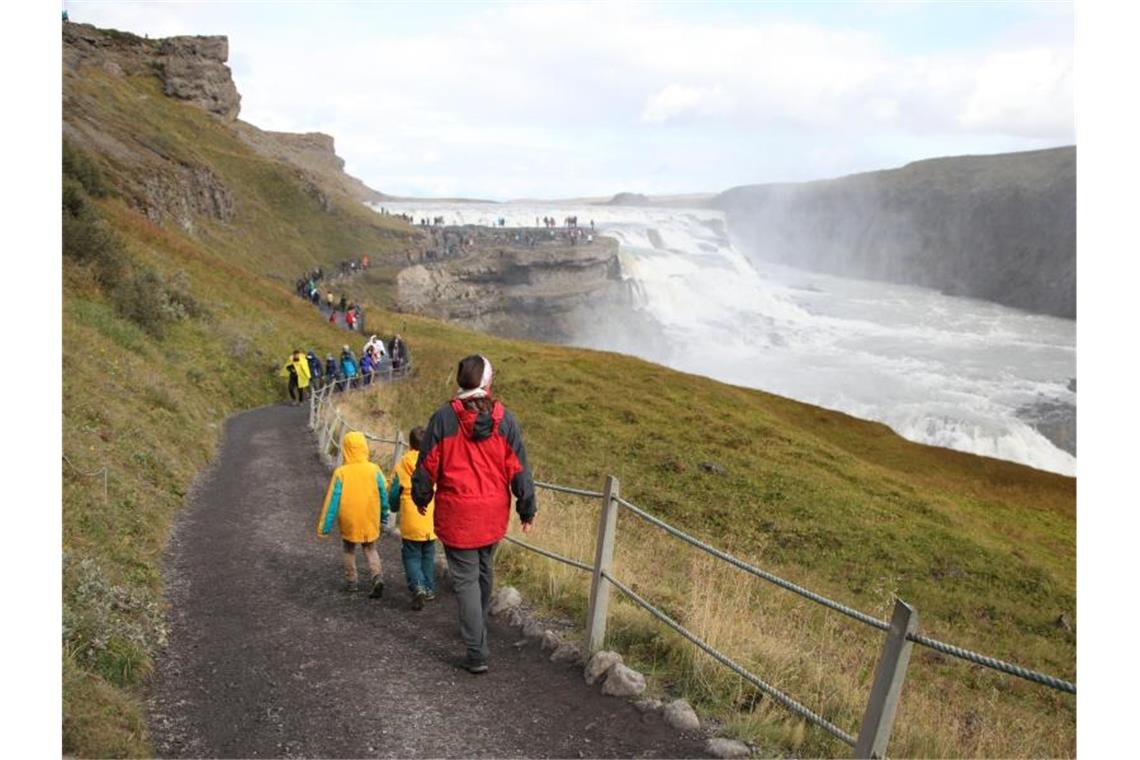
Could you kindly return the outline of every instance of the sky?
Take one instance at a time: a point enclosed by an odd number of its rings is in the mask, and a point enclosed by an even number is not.
[[[220,34],[229,37],[230,64],[242,101],[241,119],[266,130],[331,133],[348,171],[381,192],[414,197],[537,198],[600,197],[623,191],[653,194],[716,192],[741,184],[815,179],[890,167],[933,156],[1004,152],[1074,144],[1074,11],[1071,3],[920,2],[902,3],[546,3],[82,2],[63,2],[72,20],[157,37],[187,34]]]

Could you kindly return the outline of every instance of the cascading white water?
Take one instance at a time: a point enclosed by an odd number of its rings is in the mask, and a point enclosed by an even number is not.
[[[665,340],[651,345],[623,334],[620,323],[584,325],[577,345],[629,353],[685,371],[764,390],[886,424],[909,440],[1000,458],[1067,475],[1075,475],[1076,457],[1055,445],[1027,421],[1031,408],[1075,409],[1076,398],[1068,383],[1075,375],[1075,322],[1027,313],[981,301],[942,295],[929,289],[836,277],[751,260],[731,245],[722,213],[714,210],[518,203],[494,204],[417,202],[393,205],[389,211],[410,213],[414,218],[443,216],[447,224],[494,224],[504,218],[507,227],[534,226],[536,218],[577,216],[579,224],[619,240],[622,270],[637,296],[637,307],[659,324]]]

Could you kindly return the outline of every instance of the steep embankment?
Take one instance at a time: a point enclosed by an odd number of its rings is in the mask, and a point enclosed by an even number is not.
[[[220,423],[232,411],[271,402],[282,394],[274,369],[295,344],[331,350],[341,345],[344,334],[315,320],[311,308],[291,295],[293,280],[318,264],[330,272],[340,260],[368,253],[378,266],[370,273],[377,293],[391,293],[395,255],[416,244],[417,234],[398,221],[379,218],[338,185],[284,155],[273,157],[254,150],[246,139],[253,127],[234,121],[239,103],[225,64],[225,38],[154,40],[72,24],[63,24],[63,242],[63,740],[65,753],[89,757],[149,753],[138,691],[164,638],[159,565],[170,521],[196,473],[213,455]]]
[[[727,191],[713,199],[712,205],[726,211],[731,231],[751,255],[800,267],[846,275],[919,285],[1050,315],[1075,318],[1076,148],[1065,148],[988,156],[965,156],[919,161],[900,168],[807,183],[740,186]]]

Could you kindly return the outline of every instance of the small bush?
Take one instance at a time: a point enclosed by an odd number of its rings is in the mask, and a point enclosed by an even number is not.
[[[95,163],[69,141],[65,139],[63,143],[62,160],[62,170],[64,178],[70,178],[78,182],[87,193],[94,196],[101,197],[108,194],[108,187]]]
[[[151,653],[166,643],[167,630],[161,608],[153,595],[142,589],[125,587],[111,582],[98,562],[92,558],[77,558],[65,552],[63,572],[67,590],[63,606],[63,641],[66,653],[76,661],[97,672],[110,682],[119,685],[134,684],[151,670]]]
[[[206,311],[189,291],[189,284],[186,275],[180,271],[168,279],[148,267],[138,267],[131,276],[123,280],[113,293],[114,300],[121,314],[129,319],[154,337],[161,339],[165,334],[166,327],[172,323],[202,316]]]
[[[105,288],[115,288],[121,280],[126,266],[126,256],[122,240],[107,227],[91,204],[82,184],[73,178],[65,177],[63,181],[62,206],[62,239],[64,256],[93,267],[97,281]]]

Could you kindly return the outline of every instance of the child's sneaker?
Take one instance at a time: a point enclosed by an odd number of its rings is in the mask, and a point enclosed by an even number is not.
[[[371,583],[371,587],[369,595],[370,598],[379,598],[382,596],[384,585],[381,576],[378,575],[373,577]]]
[[[354,580],[349,581],[345,581],[343,585],[341,590],[346,593],[353,593],[358,591],[358,583]]]
[[[411,609],[415,611],[423,610],[426,599],[426,594],[422,589],[416,591],[411,604]]]
[[[434,590],[426,590],[424,593],[424,601],[427,602],[433,601],[437,598]]]

